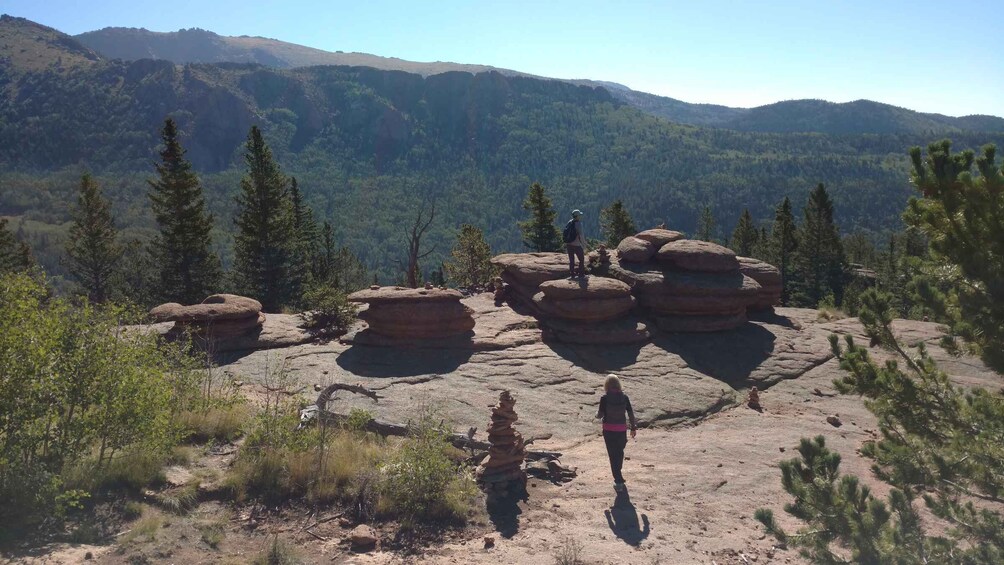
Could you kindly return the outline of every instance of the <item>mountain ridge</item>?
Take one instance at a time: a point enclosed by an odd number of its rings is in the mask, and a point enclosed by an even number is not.
[[[293,68],[323,64],[372,67],[383,70],[396,70],[428,76],[453,71],[474,73],[497,72],[506,76],[522,76],[605,88],[617,99],[652,115],[683,124],[762,132],[813,132],[835,134],[923,133],[932,132],[948,134],[965,131],[1004,131],[1004,118],[984,115],[954,117],[935,113],[925,113],[869,100],[840,103],[814,99],[787,100],[752,108],[737,108],[713,104],[685,102],[677,99],[634,90],[618,83],[592,79],[558,79],[487,65],[446,62],[418,62],[363,53],[332,52],[259,36],[224,36],[208,30],[193,28],[170,32],[155,32],[141,28],[110,27],[77,35],[76,40],[107,57],[134,60],[142,58],[165,59],[179,64],[231,62],[256,63],[278,68]]]

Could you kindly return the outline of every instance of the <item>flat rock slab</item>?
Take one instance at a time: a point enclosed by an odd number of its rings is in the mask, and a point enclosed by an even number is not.
[[[586,299],[563,300],[551,298],[541,291],[533,297],[534,305],[544,319],[553,318],[584,321],[600,321],[611,320],[624,315],[634,307],[636,300],[633,296],[627,295]]]
[[[539,287],[545,296],[551,299],[564,300],[610,298],[626,297],[631,295],[631,287],[624,282],[614,279],[589,275],[573,279],[566,278],[544,282]]]
[[[551,432],[555,439],[537,444],[540,449],[563,449],[597,432],[596,410],[605,376],[613,371],[623,377],[639,418],[646,426],[671,426],[699,420],[736,404],[743,395],[740,391],[754,383],[763,388],[779,380],[795,378],[831,357],[825,331],[810,323],[775,314],[767,322],[746,322],[737,329],[716,334],[653,335],[650,342],[619,344],[573,344],[544,340],[535,320],[494,302],[488,293],[462,300],[476,318],[475,336],[458,345],[450,340],[430,340],[421,344],[405,345],[355,340],[349,343],[306,344],[277,351],[259,351],[244,355],[223,368],[247,384],[263,380],[267,366],[285,365],[293,381],[304,388],[307,401],[313,400],[313,385],[325,386],[334,382],[361,383],[385,396],[377,403],[355,395],[338,394],[332,406],[339,413],[355,407],[371,410],[378,419],[402,423],[413,420],[423,407],[433,407],[448,417],[459,432],[478,426],[477,438],[483,439],[491,405],[495,403],[501,390],[511,390],[518,400],[519,430],[526,436]],[[614,341],[625,335],[635,337],[648,330],[629,318],[612,326],[613,331],[585,329],[578,333],[575,323],[557,324],[552,331]]]
[[[458,302],[464,297],[459,291],[452,289],[443,289],[435,288],[431,289],[419,288],[415,289],[403,287],[382,287],[374,289],[366,289],[350,294],[347,299],[353,302],[372,304],[404,303],[439,302]]]
[[[677,231],[656,228],[642,231],[633,237],[652,243],[657,250],[667,243],[683,239],[685,234]]]
[[[662,245],[657,254],[657,259],[662,262],[687,271],[712,272],[734,272],[739,270],[739,263],[734,252],[726,247],[710,242],[695,240],[678,240]]]
[[[504,273],[512,277],[516,283],[536,289],[541,284],[547,281],[567,277],[569,273],[567,255],[562,253],[512,253],[499,255],[491,259],[491,263],[502,268]]]
[[[247,318],[257,318],[262,309],[261,303],[251,298],[228,294],[216,294],[208,297],[200,304],[186,306],[176,303],[168,303],[162,304],[150,310],[149,314],[156,323],[170,321],[190,323],[203,323],[215,321],[232,320]]]

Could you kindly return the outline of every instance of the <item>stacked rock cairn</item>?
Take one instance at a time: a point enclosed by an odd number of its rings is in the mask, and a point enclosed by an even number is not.
[[[513,483],[522,484],[527,480],[523,465],[527,454],[522,435],[512,427],[518,419],[514,410],[515,398],[507,391],[502,391],[497,404],[492,407],[491,421],[487,429],[490,447],[487,457],[478,468],[476,473],[477,481],[489,495],[504,496]]]
[[[166,303],[153,308],[149,313],[155,322],[175,322],[169,333],[177,335],[185,331],[191,332],[193,336],[208,340],[221,340],[242,336],[259,330],[264,323],[265,319],[260,302],[250,298],[228,294],[216,294],[208,297],[200,304],[186,306],[176,303]]]
[[[356,292],[348,296],[349,301],[368,304],[368,308],[357,315],[367,323],[371,332],[388,338],[402,340],[414,340],[437,339],[469,335],[475,324],[472,310],[460,302],[463,296],[459,291],[434,288],[415,289],[399,287],[384,287],[374,286],[369,289]]]

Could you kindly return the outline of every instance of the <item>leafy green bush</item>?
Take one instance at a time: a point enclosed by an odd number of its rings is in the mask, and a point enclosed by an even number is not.
[[[44,282],[20,274],[0,277],[0,526],[32,527],[47,518],[59,518],[64,510],[83,499],[78,490],[85,492],[113,484],[135,486],[157,475],[155,469],[176,442],[179,433],[172,421],[175,411],[191,393],[190,372],[182,352],[158,342],[156,335],[126,328],[123,323],[134,316],[119,306],[96,307],[85,302],[77,307],[64,300],[50,297]]]
[[[456,453],[447,440],[448,430],[429,415],[425,415],[414,428],[412,433],[389,461],[381,467],[378,510],[382,514],[399,517],[406,523],[433,520],[463,522],[468,518],[478,493],[472,473],[468,469],[458,468],[458,462],[450,455]]]
[[[305,315],[309,328],[325,336],[337,336],[343,334],[355,320],[356,307],[347,300],[345,293],[330,285],[324,284],[315,284],[304,293],[304,302],[308,310]]]

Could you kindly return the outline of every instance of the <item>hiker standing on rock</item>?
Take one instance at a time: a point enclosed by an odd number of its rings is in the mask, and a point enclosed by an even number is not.
[[[569,261],[570,278],[581,277],[585,277],[585,250],[587,246],[581,221],[582,212],[577,209],[572,211],[572,218],[566,225],[563,231],[563,240],[565,243]],[[579,266],[578,274],[576,273],[575,262],[576,257],[578,258]]]
[[[597,418],[602,418],[603,435],[615,484],[614,488],[618,493],[625,489],[625,481],[622,474],[625,447],[627,443],[628,421],[630,425],[631,438],[635,438],[637,426],[634,414],[628,397],[623,392],[620,379],[615,374],[610,374],[604,384],[605,395],[601,396]]]

